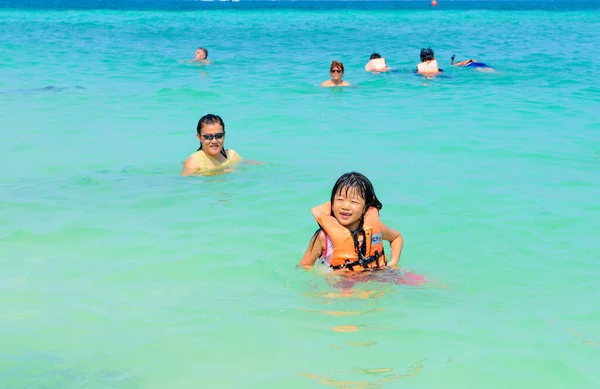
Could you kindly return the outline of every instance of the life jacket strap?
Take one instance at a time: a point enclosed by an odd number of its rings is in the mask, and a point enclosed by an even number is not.
[[[347,259],[344,264],[333,266],[332,264],[331,267],[332,269],[337,270],[346,268],[351,271],[354,271],[353,267],[360,265],[363,269],[367,270],[379,268],[379,265],[373,268],[368,268],[367,265],[378,261],[381,256],[380,252],[375,252],[374,256],[358,258],[360,259],[351,262]]]

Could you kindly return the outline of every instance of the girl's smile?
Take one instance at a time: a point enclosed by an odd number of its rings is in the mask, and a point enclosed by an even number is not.
[[[365,201],[355,189],[345,187],[347,188],[341,188],[335,196],[332,205],[332,211],[334,216],[338,221],[341,224],[351,230],[357,229],[360,225],[361,219],[366,209],[366,205]]]

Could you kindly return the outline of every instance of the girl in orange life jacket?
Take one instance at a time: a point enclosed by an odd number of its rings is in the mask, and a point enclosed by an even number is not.
[[[356,272],[398,265],[403,244],[403,239],[399,232],[380,222],[379,217],[379,211],[383,206],[377,198],[372,185],[368,178],[358,172],[351,172],[341,176],[334,185],[329,202],[316,207],[311,210],[320,227],[314,234],[304,255],[300,262],[300,266],[310,269],[320,257],[325,264],[335,270],[350,271]],[[391,255],[387,258],[383,249],[383,240],[390,241]]]

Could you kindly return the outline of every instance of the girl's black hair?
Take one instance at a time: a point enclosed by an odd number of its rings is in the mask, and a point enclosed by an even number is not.
[[[422,62],[432,60],[434,59],[434,53],[432,49],[430,48],[422,48],[420,54],[421,63]]]
[[[356,190],[357,194],[365,200],[365,211],[370,207],[374,207],[381,211],[382,207],[382,203],[377,198],[372,184],[368,178],[362,174],[357,172],[349,172],[351,173],[346,173],[339,177],[332,190],[330,200],[331,204],[333,204],[335,195],[343,191],[347,194],[349,190]]]
[[[370,207],[374,207],[378,210],[381,210],[383,206],[377,197],[371,182],[367,177],[360,173],[356,172],[349,172],[351,173],[346,173],[339,177],[334,186],[331,193],[330,200],[332,206],[336,195],[344,191],[346,195],[351,190],[356,191],[357,194],[365,200],[365,213]],[[319,224],[319,228],[314,234],[312,239],[312,246],[314,246],[318,233],[323,229]],[[357,231],[361,231],[363,221],[361,217],[361,223]],[[352,231],[354,235],[356,231]]]
[[[201,131],[203,126],[210,125],[219,124],[223,127],[223,131],[225,134],[225,125],[221,117],[217,115],[211,114],[207,114],[201,118],[198,122],[197,127],[197,131],[198,135],[201,135]],[[224,145],[220,153],[227,159],[227,156]],[[202,143],[200,143],[200,146],[197,151],[202,150]]]
[[[381,55],[378,53],[374,53],[370,56],[370,60],[375,59],[381,58]]]

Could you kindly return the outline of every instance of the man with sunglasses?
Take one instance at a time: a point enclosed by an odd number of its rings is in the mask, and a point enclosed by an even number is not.
[[[331,79],[325,81],[320,85],[323,87],[350,86],[350,83],[342,80],[344,73],[344,65],[340,62],[332,61],[330,68]]]

